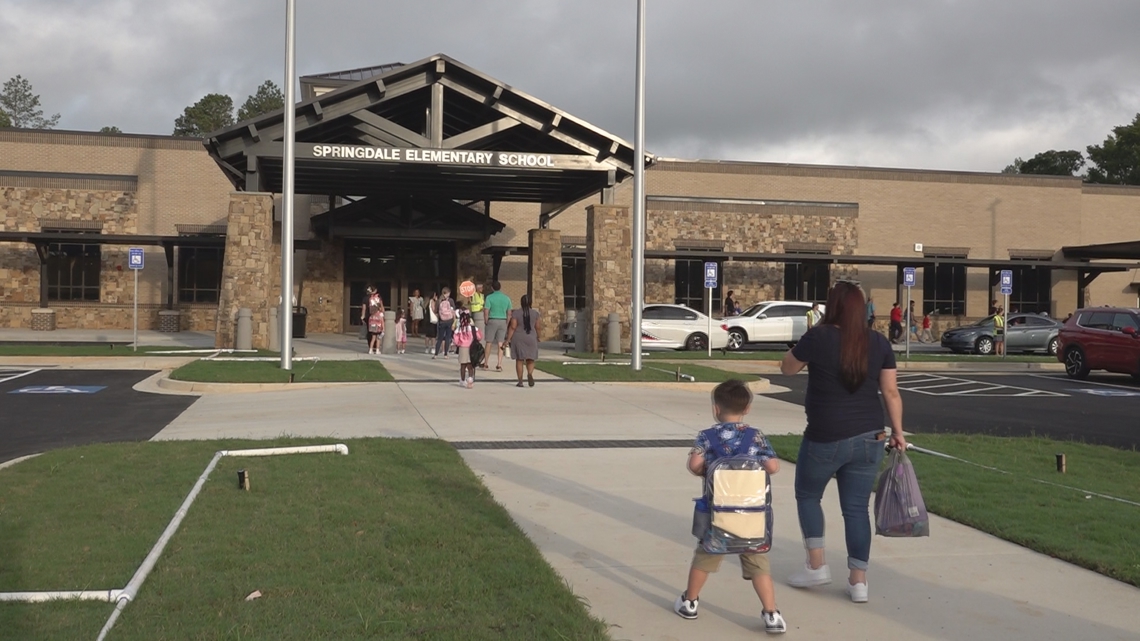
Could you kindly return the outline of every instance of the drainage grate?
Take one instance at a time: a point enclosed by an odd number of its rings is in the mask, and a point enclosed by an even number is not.
[[[694,439],[636,439],[634,440],[560,440],[508,441],[457,441],[450,444],[458,450],[506,450],[529,449],[595,449],[618,448],[686,448],[693,447]]]

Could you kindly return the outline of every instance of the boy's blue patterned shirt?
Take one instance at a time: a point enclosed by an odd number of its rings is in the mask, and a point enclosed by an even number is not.
[[[698,451],[703,455],[706,464],[710,464],[717,459],[729,455],[736,450],[738,444],[745,435],[745,431],[751,426],[744,423],[720,423],[698,433],[693,450]],[[773,458],[777,456],[769,442],[760,430],[756,429],[754,439],[745,453],[751,456],[756,456],[762,461]],[[721,441],[720,451],[713,450],[709,436],[714,431],[718,433]]]

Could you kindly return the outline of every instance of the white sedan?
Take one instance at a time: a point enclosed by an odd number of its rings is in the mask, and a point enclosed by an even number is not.
[[[651,304],[644,307],[642,321],[642,349],[670,349],[707,350],[709,346],[709,320],[707,316],[686,306],[670,304]],[[712,323],[711,344],[712,349],[723,349],[728,345],[729,337],[727,330],[721,322],[714,319]]]
[[[729,335],[728,350],[740,350],[748,343],[784,343],[791,344],[797,341],[808,330],[807,313],[813,304],[808,302],[767,301],[753,305],[736,316],[725,317],[722,321]],[[821,318],[825,308],[821,303],[819,307]]]

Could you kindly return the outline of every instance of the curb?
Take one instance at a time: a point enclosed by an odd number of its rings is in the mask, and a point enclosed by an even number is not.
[[[696,392],[710,392],[720,383],[702,382],[690,382],[614,381],[571,381],[577,384],[592,385],[608,385],[612,386],[678,390]],[[749,389],[755,394],[768,393],[771,387],[769,379],[760,379],[748,382]]]
[[[331,387],[371,385],[377,383],[369,382],[335,382],[267,383],[219,383],[184,381],[171,379],[163,372],[163,377],[154,381],[159,393],[186,393],[201,394],[224,393],[248,393],[293,390],[320,389]]]

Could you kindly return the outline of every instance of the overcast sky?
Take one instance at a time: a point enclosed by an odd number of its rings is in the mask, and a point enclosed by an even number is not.
[[[1113,126],[1129,123],[1140,108],[1140,2],[1136,0],[648,0],[647,150],[670,157],[993,171],[1046,149],[1081,149],[1102,141]],[[114,124],[126,132],[168,134],[184,108],[212,91],[230,94],[237,106],[267,78],[283,84],[284,0],[0,0],[0,81],[19,74],[30,80],[48,115],[61,112],[60,129],[91,130]],[[399,61],[408,63],[442,52],[626,139],[632,141],[636,0],[298,0],[297,63],[300,75]]]

